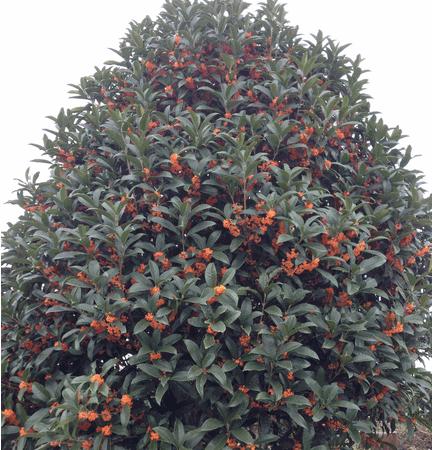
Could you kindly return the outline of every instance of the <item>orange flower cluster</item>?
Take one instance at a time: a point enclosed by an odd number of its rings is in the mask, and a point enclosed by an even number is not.
[[[207,247],[200,251],[197,255],[197,257],[205,260],[206,261],[210,261],[212,257],[213,253],[213,250]]]
[[[25,390],[29,393],[32,393],[32,384],[33,383],[22,380],[19,385],[19,389],[27,389]]]
[[[189,76],[185,78],[185,85],[188,89],[193,90],[197,89],[196,88],[196,85],[193,78]]]
[[[321,146],[321,148],[313,147],[311,150],[311,155],[315,157],[319,156],[320,154],[324,152],[324,150]]]
[[[319,265],[320,259],[318,258],[314,258],[312,261],[308,262],[304,262],[302,263],[298,266],[297,267],[295,271],[296,274],[300,274],[304,272],[302,271],[308,271],[310,272],[317,268]]]
[[[331,287],[329,287],[325,289],[326,295],[324,301],[325,304],[331,304],[332,301],[334,296],[334,289]]]
[[[183,274],[185,275],[189,274],[193,274],[194,276],[199,277],[204,273],[206,268],[206,264],[202,262],[196,262],[192,265],[189,265],[184,268]]]
[[[238,237],[240,235],[240,231],[239,227],[232,223],[232,221],[225,219],[223,222],[223,226],[224,228],[229,230],[230,234],[234,237]]]
[[[321,240],[324,245],[328,248],[328,253],[327,251],[328,256],[334,256],[340,253],[340,246],[339,246],[341,242],[347,239],[346,235],[344,233],[340,232],[341,233],[338,233],[336,237],[332,238],[329,237],[328,233],[323,233]]]
[[[336,304],[338,308],[339,307],[341,308],[344,307],[348,307],[352,306],[352,301],[349,297],[347,292],[343,292],[339,294],[339,298]]]
[[[100,432],[103,436],[107,437],[111,435],[112,433],[112,424],[108,424],[110,425],[101,426],[103,427],[100,426],[96,428],[96,432]]]
[[[155,252],[154,251],[153,256],[154,260],[160,262],[165,270],[169,269],[171,267],[171,263],[169,259],[165,256],[163,252],[159,251]]]
[[[111,285],[116,287],[122,290],[124,290],[124,285],[121,278],[121,275],[122,274],[118,273],[112,277],[109,282]]]
[[[416,263],[416,259],[415,256],[410,256],[407,261],[407,265],[410,266],[414,265]]]
[[[214,290],[215,296],[219,296],[223,294],[224,293],[226,289],[224,285],[219,285],[215,287],[214,286]]]
[[[394,249],[391,247],[389,247],[386,253],[386,258],[390,265],[396,268],[397,270],[402,271],[403,271],[403,267],[402,262],[399,258],[395,258],[395,256]]]
[[[151,352],[149,355],[150,361],[153,361],[151,362],[161,359],[161,353],[157,352]]]
[[[391,327],[393,323],[396,319],[396,313],[392,311],[390,311],[386,314],[385,321],[387,328]]]
[[[28,205],[28,204],[23,208],[27,211],[32,212],[42,212],[46,211],[49,207],[49,205]]]
[[[150,121],[147,126],[148,130],[150,131],[155,128],[159,126],[159,121]]]
[[[110,336],[116,340],[121,336],[121,330],[119,327],[115,326],[107,326],[107,329],[106,329],[109,335],[110,338]]]
[[[63,168],[68,169],[74,168],[76,159],[72,152],[59,148],[58,153],[59,161],[63,163]]]
[[[93,383],[96,383],[100,385],[102,385],[104,382],[104,378],[99,374],[94,374],[90,377],[90,381]]]
[[[212,325],[208,325],[206,332],[211,335],[215,336],[218,332],[214,330],[211,326]]]
[[[328,419],[326,422],[326,424],[331,430],[336,431],[340,430],[340,431],[344,432],[348,432],[348,427],[341,422],[341,421],[334,419]]]
[[[262,217],[255,215],[237,220],[237,224],[233,224],[232,220],[226,219],[223,222],[224,228],[229,230],[230,234],[234,237],[238,237],[241,233],[240,228],[241,227],[246,231],[248,231],[247,236],[247,241],[252,241],[258,244],[261,240],[260,234],[266,233],[268,229],[274,222],[274,218],[277,212],[273,209],[269,209],[264,217]],[[240,205],[233,204],[233,210],[236,215],[240,213],[242,209]],[[259,211],[263,208],[260,201],[256,206],[256,210]]]
[[[292,249],[291,249],[290,253],[286,252],[286,259],[282,260],[282,267],[285,272],[290,276],[293,276],[295,273],[295,266],[293,262],[291,261],[294,259],[298,256],[298,252],[296,250]]]
[[[61,348],[63,352],[64,350],[65,352],[69,350],[69,345],[67,343],[58,341],[54,344],[55,349],[56,348]]]
[[[320,258],[315,258],[309,262],[304,262],[296,266],[292,261],[294,259],[298,256],[298,252],[293,249],[288,253],[286,253],[286,259],[282,259],[282,268],[285,273],[289,276],[299,275],[306,271],[311,272],[319,266]]]
[[[94,253],[96,249],[96,245],[94,241],[92,240],[90,240],[90,242],[88,246],[84,245],[83,246],[88,254],[92,254]]]
[[[181,173],[182,169],[182,167],[180,163],[179,162],[179,155],[175,153],[172,153],[170,157],[170,163],[171,165],[170,170],[171,172],[176,174]]]
[[[340,129],[336,129],[335,133],[338,139],[341,140],[345,138],[345,133]]]
[[[284,390],[282,394],[283,398],[288,398],[294,396],[294,392],[290,389],[285,389],[287,390]]]
[[[415,309],[415,305],[412,303],[408,303],[405,307],[405,311],[407,315],[409,315],[413,313]]]
[[[85,274],[85,273],[81,271],[77,273],[76,278],[80,281],[84,282],[85,283],[91,284],[91,281],[87,274]]]
[[[248,393],[250,389],[248,388],[244,385],[240,385],[238,389],[241,392],[245,394],[249,394]]]
[[[358,244],[356,245],[353,251],[353,252],[355,256],[359,256],[367,247],[367,246],[364,240],[363,240]]]
[[[299,139],[301,143],[306,144],[314,132],[314,128],[312,127],[306,127],[304,131],[305,132],[300,133],[300,135]]]
[[[326,159],[324,162],[324,167],[328,170],[330,170],[332,166],[332,162],[330,160]]]
[[[33,353],[40,353],[42,349],[42,346],[48,341],[47,336],[42,336],[42,338],[41,342],[35,342],[30,340],[26,340],[19,346],[21,347],[32,352]]]
[[[79,411],[77,415],[79,420],[88,420],[89,422],[93,422],[97,420],[99,416],[97,412],[92,410],[90,411]]]
[[[136,270],[136,272],[140,273],[144,273],[146,269],[146,264],[142,263],[141,263]]]
[[[416,232],[412,232],[400,240],[400,244],[399,242],[400,247],[406,247],[411,243],[413,239],[416,235]]]
[[[4,409],[2,412],[3,416],[4,415],[6,423],[12,425],[17,426],[19,425],[19,421],[17,417],[15,412],[11,409]]]
[[[89,439],[85,439],[87,440],[82,441],[81,446],[82,449],[85,450],[91,450],[93,446],[93,441]]]
[[[108,334],[107,339],[111,341],[115,341],[119,339],[121,335],[121,329],[117,326],[110,324],[117,320],[119,320],[123,322],[127,322],[127,316],[123,315],[118,319],[110,313],[106,314],[105,320],[99,320],[101,321],[94,320],[90,323],[90,327],[94,329],[97,334],[103,333],[105,330]]]
[[[160,288],[159,286],[155,286],[150,289],[150,294],[153,295],[151,296],[156,295],[160,293]]]
[[[35,431],[32,427],[27,430],[23,427],[20,427],[19,432],[20,437],[24,437],[31,433],[33,433]]]
[[[154,431],[150,431],[150,440],[153,441],[159,441],[160,439],[160,435],[156,432]]]
[[[279,165],[278,161],[270,160],[268,161],[266,161],[257,167],[263,172],[269,172],[271,169],[271,167],[278,167]]]
[[[44,298],[42,304],[47,307],[59,305],[63,304],[61,302],[50,298]]]
[[[256,450],[256,446],[252,444],[243,445],[235,440],[234,438],[228,438],[226,442],[226,445],[230,448],[244,450]]]
[[[416,256],[421,257],[425,256],[426,254],[430,252],[430,245],[426,245],[421,249],[416,252]]]
[[[245,348],[249,347],[251,338],[247,335],[244,335],[239,337],[239,342],[242,347]]]
[[[103,421],[107,422],[111,421],[112,417],[112,416],[109,410],[108,409],[104,409],[101,413],[100,416]]]
[[[385,320],[386,328],[383,332],[388,336],[392,336],[393,334],[402,333],[404,329],[403,323],[399,322],[399,321],[395,324],[397,316],[396,316],[395,312],[391,311],[389,311],[386,315]]]
[[[94,320],[90,323],[90,327],[94,329],[97,334],[101,333],[105,331],[108,325],[105,321],[98,321]]]
[[[394,334],[402,333],[404,330],[404,326],[401,322],[397,322],[397,324],[393,327],[390,329],[388,329],[384,330],[384,332],[387,336],[391,336]]]
[[[154,317],[154,315],[150,312],[149,312],[145,315],[145,319],[149,322],[150,322],[150,326],[154,329],[161,330],[159,331],[164,331],[166,327],[166,325],[157,321]]]
[[[130,395],[126,394],[122,395],[120,402],[123,407],[126,406],[132,407],[133,401],[132,397]]]
[[[380,401],[384,398],[384,396],[388,393],[389,389],[388,387],[383,387],[379,393],[375,395],[374,396],[375,400],[379,402]]]
[[[137,213],[137,208],[135,202],[136,201],[132,198],[128,198],[127,196],[123,195],[122,197],[121,195],[120,201],[121,203],[126,205],[125,210],[125,211],[133,216],[135,216]]]
[[[199,176],[195,175],[191,177],[191,185],[189,189],[189,192],[192,196],[199,197],[200,195],[201,181]]]

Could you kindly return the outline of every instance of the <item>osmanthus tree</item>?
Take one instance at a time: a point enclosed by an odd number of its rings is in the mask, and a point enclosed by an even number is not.
[[[320,33],[306,41],[288,24],[282,4],[269,0],[252,15],[243,0],[169,0],[157,19],[132,23],[117,52],[120,61],[112,61],[72,88],[82,106],[59,113],[40,147],[51,168],[50,179],[42,182],[27,173],[14,201],[26,211],[3,235],[3,440],[5,449],[277,449],[350,449],[356,443],[378,447],[381,435],[404,421],[410,428],[431,394],[427,373],[414,365],[431,349],[426,323],[430,318],[430,280],[431,200],[423,197],[422,174],[407,168],[412,150],[400,146],[401,130],[387,126],[370,111],[360,56],[353,60],[343,54],[344,47]]]

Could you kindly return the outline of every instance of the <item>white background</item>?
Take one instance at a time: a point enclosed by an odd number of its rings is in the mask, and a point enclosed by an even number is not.
[[[21,211],[18,207],[3,204],[14,197],[13,190],[17,188],[16,178],[23,179],[26,168],[30,166],[32,173],[39,169],[44,179],[47,175],[47,165],[30,163],[30,159],[41,158],[41,152],[28,143],[42,144],[42,128],[51,128],[53,123],[44,116],[56,115],[61,107],[74,107],[78,102],[68,98],[68,83],[78,84],[80,77],[93,74],[94,65],[101,67],[105,61],[117,58],[108,48],[116,48],[130,21],[141,20],[146,14],[155,18],[163,2],[159,0],[76,0],[69,2],[54,0],[15,0],[2,2],[0,18],[1,65],[0,74],[0,141],[2,160],[0,177],[1,187],[1,230],[7,229],[7,222],[15,222]],[[367,91],[372,97],[372,109],[381,112],[384,120],[390,126],[399,125],[408,137],[402,142],[413,145],[414,154],[421,155],[408,166],[425,172],[428,191],[432,188],[432,172],[431,133],[432,125],[431,50],[430,19],[432,13],[429,1],[379,0],[363,0],[359,2],[349,2],[345,0],[317,0],[297,1],[285,1],[291,24],[300,26],[300,32],[305,35],[315,34],[319,29],[339,42],[352,44],[345,52],[353,58],[359,53],[364,57],[363,67],[370,70]],[[251,1],[253,9],[259,1]]]

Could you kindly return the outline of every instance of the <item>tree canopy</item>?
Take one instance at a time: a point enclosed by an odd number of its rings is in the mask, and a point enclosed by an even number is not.
[[[379,445],[381,431],[392,431],[398,422],[411,428],[430,398],[431,386],[427,372],[414,366],[430,351],[430,281],[431,201],[422,187],[422,173],[408,168],[412,148],[401,146],[402,130],[389,127],[371,111],[360,57],[346,57],[343,46],[320,32],[306,39],[287,20],[283,4],[269,0],[251,14],[243,0],[167,1],[157,19],[132,22],[116,53],[118,61],[109,61],[71,88],[81,105],[52,117],[55,127],[43,137],[41,162],[50,164],[50,179],[42,181],[27,171],[13,202],[23,208],[22,216],[3,235],[3,333],[2,430],[6,449],[225,449],[349,449],[357,442],[369,447]]]

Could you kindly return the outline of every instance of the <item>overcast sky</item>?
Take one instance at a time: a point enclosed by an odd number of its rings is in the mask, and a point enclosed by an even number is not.
[[[3,47],[0,80],[2,89],[0,113],[2,163],[1,168],[1,214],[0,229],[5,230],[9,221],[15,222],[21,212],[18,207],[3,204],[16,196],[11,192],[18,187],[14,178],[24,178],[25,169],[30,166],[32,173],[41,170],[41,178],[47,178],[47,165],[30,163],[30,160],[42,157],[40,151],[28,143],[42,143],[43,128],[52,128],[52,123],[45,116],[56,115],[61,107],[74,107],[78,101],[69,99],[67,83],[78,84],[80,77],[93,74],[94,66],[102,66],[105,61],[117,57],[108,48],[117,48],[130,20],[141,20],[146,14],[154,18],[163,4],[163,0],[76,0],[69,2],[54,0],[16,0],[1,3],[0,38]],[[409,137],[404,140],[404,145],[411,144],[415,154],[421,155],[411,163],[410,167],[425,171],[428,191],[432,186],[431,119],[432,91],[431,86],[431,46],[430,27],[431,7],[428,1],[384,0],[364,0],[360,2],[348,2],[344,0],[312,0],[302,1],[286,0],[288,17],[292,25],[300,25],[300,32],[307,36],[320,30],[343,44],[352,43],[345,53],[354,58],[359,52],[364,59],[363,67],[370,70],[368,92],[372,97],[372,109],[381,112],[384,120],[389,126],[399,125]],[[253,8],[260,2],[251,0]]]

